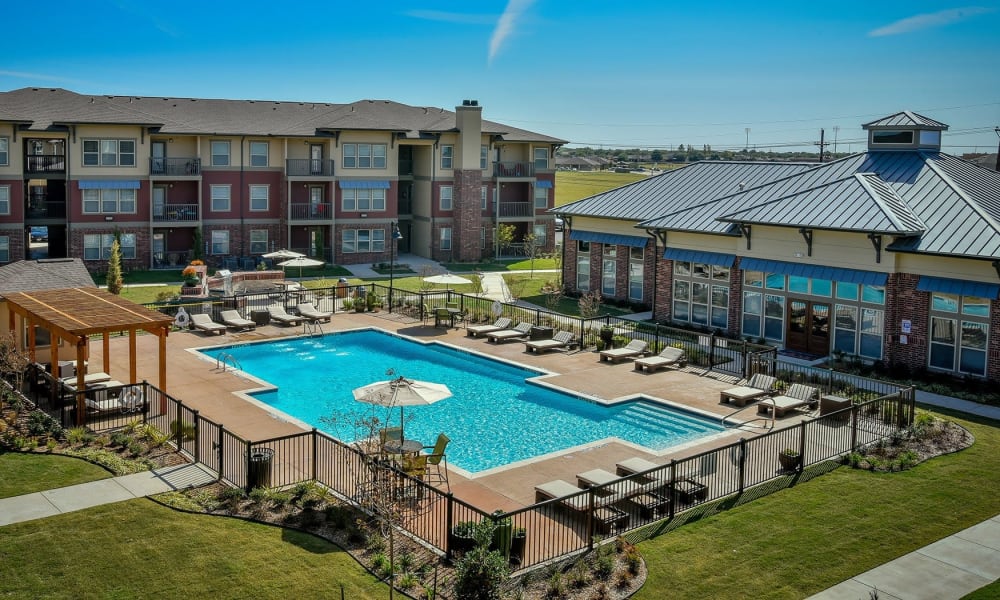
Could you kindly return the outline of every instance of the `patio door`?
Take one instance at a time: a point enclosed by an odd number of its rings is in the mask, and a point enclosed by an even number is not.
[[[788,317],[786,321],[786,345],[788,349],[824,356],[828,354],[830,349],[830,321],[831,305],[826,302],[815,302],[799,299],[790,298],[788,305]]]
[[[310,218],[321,218],[325,216],[322,213],[323,193],[323,187],[319,186],[312,186],[309,188],[310,206]]]
[[[310,155],[310,174],[317,175],[321,175],[323,172],[322,166],[323,152],[323,146],[320,144],[311,144],[309,149]]]
[[[152,191],[152,212],[154,220],[165,218],[166,188],[163,186],[153,186]]]
[[[156,175],[161,175],[166,173],[165,165],[166,151],[166,143],[162,141],[153,141],[151,144],[151,155],[152,159],[151,164],[151,174]]]

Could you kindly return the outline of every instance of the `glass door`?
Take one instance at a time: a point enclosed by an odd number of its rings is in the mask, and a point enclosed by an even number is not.
[[[787,349],[818,355],[828,355],[830,350],[830,322],[831,304],[823,302],[814,302],[798,299],[789,299],[788,306],[788,316],[786,328],[786,345]]]
[[[153,141],[151,144],[151,154],[152,158],[150,170],[152,175],[161,175],[166,173],[166,160],[166,143],[162,141]]]
[[[319,175],[323,173],[322,165],[323,153],[323,146],[319,144],[311,144],[309,149],[310,151],[310,174]]]

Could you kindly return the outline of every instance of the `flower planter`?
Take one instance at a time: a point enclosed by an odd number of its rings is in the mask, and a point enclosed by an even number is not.
[[[796,454],[792,455],[783,452],[778,455],[781,468],[785,471],[793,471],[798,470],[799,466],[801,463],[801,455]]]

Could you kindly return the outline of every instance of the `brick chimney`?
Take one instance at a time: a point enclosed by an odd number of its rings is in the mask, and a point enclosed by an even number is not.
[[[463,100],[462,105],[456,107],[456,126],[459,132],[457,146],[454,157],[453,218],[452,236],[453,260],[461,262],[473,262],[481,259],[480,238],[480,230],[482,226],[481,192],[482,182],[482,171],[480,167],[480,151],[482,143],[482,108],[476,100]]]

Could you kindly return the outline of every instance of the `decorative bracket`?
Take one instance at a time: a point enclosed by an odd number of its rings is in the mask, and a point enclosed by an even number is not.
[[[664,230],[647,230],[648,234],[653,237],[657,245],[665,248],[667,239],[667,232]]]
[[[876,252],[876,263],[881,263],[882,239],[882,235],[871,233],[867,236],[872,244]]]
[[[799,232],[803,237],[807,245],[807,256],[812,257],[813,235],[813,230],[805,228],[800,228]]]
[[[746,239],[746,249],[749,250],[751,249],[751,227],[749,224],[745,224],[741,223],[739,227],[741,233]]]

